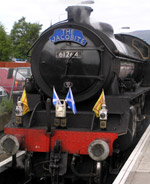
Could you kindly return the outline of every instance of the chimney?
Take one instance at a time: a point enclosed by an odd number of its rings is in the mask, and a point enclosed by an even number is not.
[[[66,8],[66,10],[68,13],[68,21],[78,22],[88,24],[90,24],[90,20],[89,19],[90,15],[93,10],[91,7],[83,6],[70,6]]]

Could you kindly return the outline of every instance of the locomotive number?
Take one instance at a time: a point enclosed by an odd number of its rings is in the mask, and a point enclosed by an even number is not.
[[[70,57],[75,58],[81,58],[81,52],[79,51],[57,51],[56,54],[56,58],[72,58]]]

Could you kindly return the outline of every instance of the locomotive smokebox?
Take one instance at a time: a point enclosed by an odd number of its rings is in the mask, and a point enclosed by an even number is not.
[[[83,23],[88,24],[90,24],[90,20],[89,19],[90,15],[93,10],[91,7],[83,6],[70,6],[66,8],[66,10],[68,13],[68,20],[71,21]]]

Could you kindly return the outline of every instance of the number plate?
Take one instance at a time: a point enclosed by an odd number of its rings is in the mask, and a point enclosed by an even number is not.
[[[81,58],[81,51],[57,51],[56,54],[56,58],[71,58],[71,57],[74,58]],[[72,56],[73,56],[74,57],[72,57]]]

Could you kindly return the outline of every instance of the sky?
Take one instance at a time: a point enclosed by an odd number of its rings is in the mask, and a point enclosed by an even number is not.
[[[42,32],[49,27],[51,23],[53,24],[61,20],[66,19],[67,15],[65,9],[70,5],[80,5],[82,0],[2,0],[0,8],[0,23],[5,27],[5,31],[9,34],[13,26],[15,21],[16,22],[24,16],[27,22],[36,23],[42,24]],[[94,0],[94,4],[89,4],[88,6],[92,7],[93,11],[91,14],[91,18],[92,22],[104,22],[108,23],[112,25],[115,33],[122,32],[129,32],[137,30],[150,30],[150,0]],[[128,27],[131,29],[121,29],[124,27]]]

